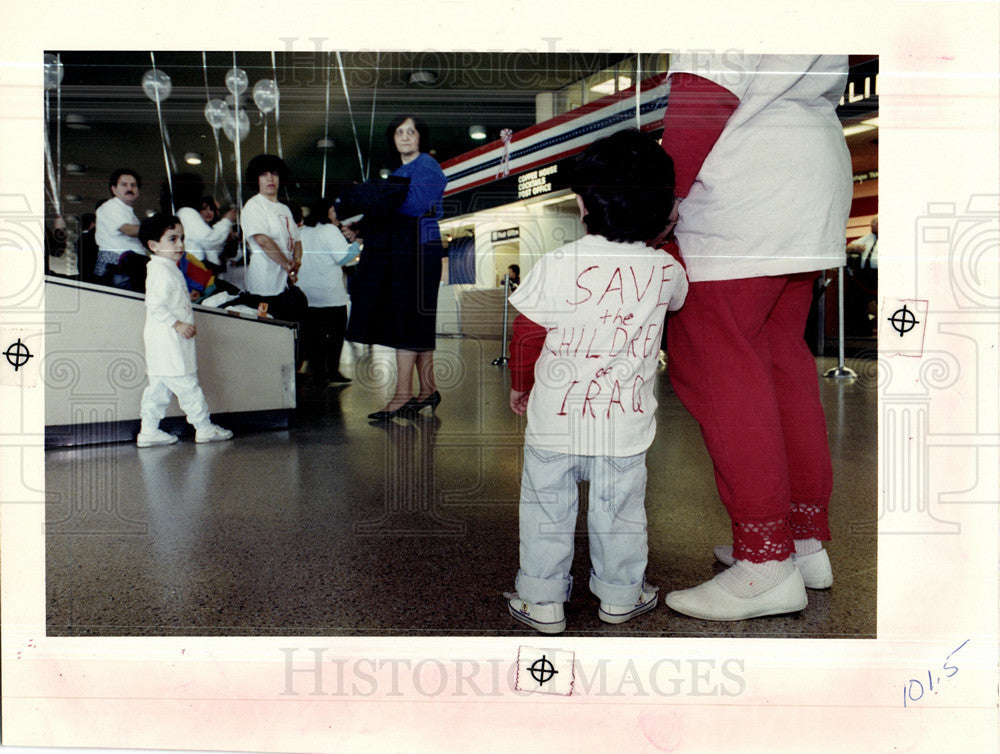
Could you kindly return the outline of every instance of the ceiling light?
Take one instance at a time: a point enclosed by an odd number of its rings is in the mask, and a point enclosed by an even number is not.
[[[876,117],[865,119],[860,122],[866,125],[872,126],[877,128],[879,125],[879,119],[876,115]]]
[[[87,172],[86,166],[81,164],[73,163],[68,163],[65,165],[65,169],[68,174],[81,175]]]
[[[322,138],[316,142],[316,148],[320,150],[330,150],[334,148],[335,144],[334,140],[326,138]]]
[[[389,178],[391,174],[390,170],[386,168],[384,168],[379,171],[380,178],[385,179]]]
[[[418,70],[410,73],[408,80],[410,85],[431,85],[435,83],[437,79],[437,74],[431,71],[425,70]]]
[[[68,128],[76,130],[89,130],[90,126],[85,117],[81,115],[73,113],[68,113],[65,117],[65,123]]]
[[[481,125],[474,125],[469,128],[469,135],[472,139],[477,140],[484,140],[487,136],[485,127]]]
[[[70,203],[79,203],[83,197],[78,194],[67,194],[65,197],[66,201]]]
[[[625,76],[619,76],[617,79],[617,90],[614,78],[610,78],[601,83],[590,87],[591,91],[593,91],[604,94],[612,94],[617,91],[621,91],[631,86],[632,82],[630,78]]]
[[[202,162],[202,157],[200,153],[194,152],[189,152],[184,155],[184,159],[187,164],[192,165],[200,165]]]
[[[869,131],[876,130],[876,127],[871,125],[866,125],[862,123],[858,123],[850,126],[845,126],[843,129],[844,136],[847,137]]]

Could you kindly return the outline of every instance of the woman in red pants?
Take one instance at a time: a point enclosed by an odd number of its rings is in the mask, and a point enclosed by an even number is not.
[[[716,556],[731,567],[701,585],[667,594],[666,604],[678,612],[709,620],[735,620],[801,610],[808,604],[805,587],[824,588],[832,584],[832,572],[822,542],[830,538],[827,510],[832,487],[832,470],[815,363],[803,336],[817,271],[845,264],[845,232],[852,192],[851,164],[836,110],[847,81],[847,56],[754,55],[713,57],[676,55],[671,62],[671,90],[664,122],[663,147],[675,161],[677,175],[676,236],[691,284],[685,306],[668,322],[669,372],[677,396],[698,421],[714,465],[718,491],[732,521],[733,547],[716,547]]]

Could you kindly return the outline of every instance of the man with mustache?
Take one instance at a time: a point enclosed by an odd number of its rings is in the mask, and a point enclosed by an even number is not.
[[[132,255],[139,255],[145,260],[146,254],[138,238],[139,222],[134,210],[141,184],[141,178],[137,172],[122,167],[112,173],[109,180],[109,186],[112,197],[97,207],[95,239],[99,250],[93,273],[98,282],[121,288],[134,288],[129,270],[133,268],[139,269],[142,261]],[[140,263],[140,265],[130,264],[129,257],[133,257],[132,261]],[[144,280],[133,281],[142,285],[144,290]]]

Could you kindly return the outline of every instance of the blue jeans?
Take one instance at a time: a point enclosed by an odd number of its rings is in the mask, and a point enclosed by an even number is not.
[[[572,584],[570,572],[574,553],[575,528],[578,508],[578,483],[587,479],[590,483],[588,514],[589,543],[592,567],[589,588],[603,602],[617,606],[634,605],[642,590],[648,554],[644,500],[646,481],[645,452],[627,457],[570,455],[526,446],[519,509],[520,539],[520,567],[516,579],[516,590],[521,599],[535,603],[568,601]]]

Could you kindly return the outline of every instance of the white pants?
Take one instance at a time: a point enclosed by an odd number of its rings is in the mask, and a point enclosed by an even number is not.
[[[140,414],[142,422],[141,432],[151,432],[157,429],[169,406],[172,395],[176,395],[180,407],[185,413],[189,422],[197,429],[204,427],[210,423],[210,417],[208,407],[197,379],[197,375],[193,373],[181,376],[149,376],[149,384],[143,393],[140,408]]]

